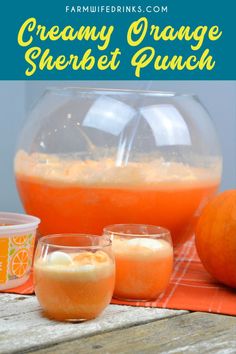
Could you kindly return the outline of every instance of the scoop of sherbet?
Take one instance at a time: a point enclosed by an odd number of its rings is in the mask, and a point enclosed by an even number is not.
[[[153,239],[149,238],[135,238],[127,240],[127,244],[129,246],[138,247],[142,247],[151,249],[156,250],[160,250],[166,245],[164,244],[163,244],[162,240]]]
[[[51,265],[70,265],[72,262],[72,260],[69,254],[66,253],[61,251],[55,251],[51,253],[50,254],[48,257],[48,263]]]

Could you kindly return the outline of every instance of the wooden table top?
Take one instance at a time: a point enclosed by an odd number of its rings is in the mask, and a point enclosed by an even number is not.
[[[236,317],[178,310],[173,310],[112,305],[108,307],[100,317],[94,320],[82,323],[61,323],[43,317],[39,305],[35,296],[16,295],[0,293],[0,354],[10,353],[65,354],[93,354],[113,354],[117,353],[121,354],[168,353],[196,353],[200,354],[211,353],[236,353]]]

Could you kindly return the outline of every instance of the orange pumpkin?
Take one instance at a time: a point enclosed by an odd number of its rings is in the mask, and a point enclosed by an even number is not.
[[[196,246],[198,254],[204,266],[209,273],[220,282],[221,282],[228,286],[236,288],[236,190],[229,190],[220,194],[210,201],[203,210],[196,228]]]

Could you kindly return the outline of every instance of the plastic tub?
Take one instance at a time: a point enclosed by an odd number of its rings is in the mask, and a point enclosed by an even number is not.
[[[26,282],[29,277],[32,264],[35,238],[37,227],[40,222],[40,219],[34,216],[21,214],[4,212],[0,212],[0,290],[4,290],[19,286]]]

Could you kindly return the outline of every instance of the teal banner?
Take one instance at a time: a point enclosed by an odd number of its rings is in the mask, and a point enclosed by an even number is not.
[[[236,74],[234,54],[235,48],[235,6],[233,1],[220,4],[214,1],[165,0],[113,1],[104,0],[82,1],[39,1],[5,2],[1,4],[1,38],[0,79],[13,80],[155,80],[224,80],[236,80]]]

